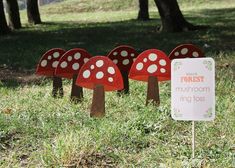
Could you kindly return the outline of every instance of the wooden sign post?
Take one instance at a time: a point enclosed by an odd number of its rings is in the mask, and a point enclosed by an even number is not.
[[[212,121],[215,117],[215,69],[214,60],[211,58],[196,58],[190,59],[176,59],[171,62],[171,89],[172,93],[171,98],[171,115],[173,119],[177,120],[192,121],[192,158],[196,157],[195,156],[195,121]]]

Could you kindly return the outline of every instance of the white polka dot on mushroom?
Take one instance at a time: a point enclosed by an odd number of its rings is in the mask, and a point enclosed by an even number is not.
[[[181,55],[182,54],[184,55],[188,53],[188,49],[187,48],[183,48],[181,51]]]
[[[198,51],[197,53],[196,51],[192,53],[193,57],[198,57],[199,56]]]
[[[50,54],[48,57],[48,60],[51,60],[52,58],[52,56]]]
[[[163,59],[162,58],[159,62],[159,63],[161,66],[165,66],[166,65],[166,61]]]
[[[114,74],[115,73],[115,69],[112,67],[108,67],[107,71],[109,72],[107,73]]]
[[[163,68],[160,69],[161,73],[165,73],[167,71]]]
[[[58,58],[60,56],[59,52],[54,52],[53,55],[54,58]]]
[[[92,65],[89,67],[93,70],[94,69],[94,65]]]
[[[68,56],[67,60],[70,62],[71,60],[72,62],[72,56]]]
[[[42,60],[41,62],[41,66],[44,67],[47,65],[47,60]]]
[[[136,58],[135,59],[134,57],[133,62],[135,62]]]
[[[143,67],[143,63],[139,63],[136,65],[136,69],[140,71],[141,70],[142,70],[144,66]]]
[[[88,62],[89,60],[89,58],[84,58],[84,63]]]
[[[78,70],[79,68],[79,63],[74,63],[72,66],[73,71],[74,70]]]
[[[78,60],[79,58],[80,60],[81,54],[82,53],[76,52],[78,53],[74,54],[74,59]]]
[[[179,52],[175,52],[174,54],[175,56],[179,56]]]
[[[54,61],[52,65],[53,68],[56,68],[58,65],[59,61]]]
[[[96,77],[98,79],[102,79],[104,77],[104,73],[102,71],[98,71],[100,72],[97,72]]]
[[[121,56],[125,57],[128,56],[128,52],[124,50],[122,51],[121,52]]]
[[[83,73],[83,77],[85,78],[89,78],[91,74],[92,73],[88,70],[85,70]]]
[[[119,60],[115,59],[114,58],[113,63],[117,64],[119,62],[117,61]]]
[[[118,53],[117,52],[113,52],[113,54],[115,57]]]
[[[131,53],[131,57],[134,57],[136,55],[133,53]]]
[[[157,59],[157,54],[153,53],[151,53],[151,55],[150,53],[148,57],[150,61],[156,61]]]
[[[130,59],[127,59],[123,60],[122,64],[123,62],[123,65],[128,65],[130,61],[128,60]]]
[[[64,61],[60,64],[61,68],[66,68],[68,64],[66,63],[68,62]]]
[[[157,71],[157,65],[153,64],[151,65],[147,68],[147,70],[149,73],[153,73]]]
[[[147,58],[145,58],[144,57],[143,62],[147,62]]]
[[[109,82],[113,82],[113,78],[111,77],[109,77],[108,80]]]
[[[96,63],[97,68],[98,67],[102,67],[104,65],[104,61],[102,60],[98,60]]]

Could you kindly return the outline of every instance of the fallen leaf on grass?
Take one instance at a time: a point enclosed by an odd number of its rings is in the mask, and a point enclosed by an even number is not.
[[[9,108],[5,108],[7,109],[3,109],[2,112],[2,113],[10,115],[13,113],[13,110]]]
[[[231,146],[230,150],[235,152],[235,144],[232,146]]]
[[[225,63],[224,62],[223,67],[227,67],[226,68],[230,66],[229,63]]]

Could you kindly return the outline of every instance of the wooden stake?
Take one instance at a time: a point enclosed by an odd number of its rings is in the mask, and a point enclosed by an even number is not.
[[[156,105],[158,106],[160,104],[160,100],[159,91],[158,81],[157,77],[153,76],[149,76],[148,79],[147,97],[146,101],[146,105],[148,105],[149,101],[151,101]]]
[[[122,90],[118,90],[117,94],[118,92],[118,96],[121,96],[123,94],[129,94],[129,83],[128,72],[126,71],[121,71],[122,76],[124,85],[124,88]]]
[[[105,97],[104,86],[102,85],[95,85],[95,87],[93,93],[93,97],[92,101],[91,110],[90,116],[92,117],[96,117],[100,118],[104,116],[105,114]]]
[[[193,120],[192,122],[192,159],[196,158],[195,157],[195,124]]]
[[[70,98],[72,102],[77,103],[81,101],[82,101],[83,97],[83,88],[79,86],[76,85],[76,83],[77,75],[73,75],[72,87],[71,92],[71,96]]]
[[[62,79],[59,77],[53,76],[53,85],[52,96],[56,98],[57,97],[63,97],[63,92]]]

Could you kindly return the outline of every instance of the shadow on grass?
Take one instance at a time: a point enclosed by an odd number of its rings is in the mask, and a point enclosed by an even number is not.
[[[0,85],[0,87],[13,88],[15,88],[19,86],[20,84],[15,80],[13,79],[9,79],[11,80],[1,80]]]
[[[132,46],[137,49],[138,52],[151,48],[157,48],[163,50],[168,54],[176,45],[183,43],[193,43],[203,48],[207,54],[208,52],[217,53],[221,51],[229,52],[234,50],[234,40],[235,20],[235,8],[229,9],[217,9],[203,10],[195,13],[195,17],[186,15],[186,18],[191,22],[195,24],[209,25],[211,28],[206,30],[178,33],[157,33],[157,27],[160,23],[160,19],[154,19],[147,22],[131,20],[117,22],[95,23],[62,22],[48,22],[34,27],[30,27],[14,32],[8,36],[1,37],[0,42],[0,65],[4,64],[15,69],[31,69],[36,67],[37,62],[43,53],[49,49],[55,47],[60,47],[68,50],[75,47],[78,47],[86,49],[93,55],[105,55],[116,46],[122,44],[127,44]],[[204,49],[203,46],[207,46]]]

